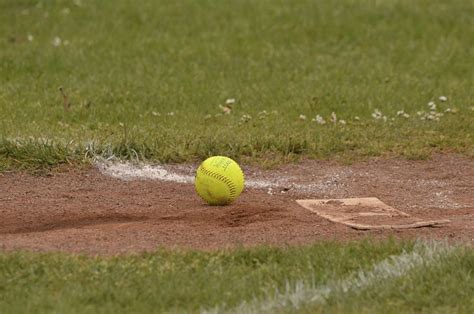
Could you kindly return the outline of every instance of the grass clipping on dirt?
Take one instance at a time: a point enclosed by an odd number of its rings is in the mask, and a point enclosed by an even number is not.
[[[338,312],[350,310],[355,308],[378,312],[395,303],[400,311],[451,312],[470,312],[474,307],[471,297],[474,291],[474,283],[471,272],[474,266],[474,252],[471,248],[451,247],[443,243],[419,243],[389,241],[374,243],[361,241],[352,243],[321,242],[311,246],[282,249],[272,248],[242,249],[230,251],[201,252],[160,250],[155,253],[129,256],[109,257],[89,257],[56,253],[38,254],[24,252],[0,253],[0,308],[6,312],[64,312],[115,313],[130,312],[139,313],[162,312],[239,312],[259,313],[263,311],[302,312],[314,313],[323,309]]]
[[[0,121],[0,169],[32,167],[88,161],[91,155],[113,155],[125,158],[180,162],[219,154],[240,159],[261,160],[291,160],[300,156],[320,158],[339,157],[351,159],[388,153],[415,158],[425,158],[433,151],[451,150],[473,156],[474,113],[472,99],[471,61],[473,36],[470,32],[474,10],[469,1],[431,1],[427,3],[408,1],[345,1],[329,2],[241,1],[228,3],[211,1],[119,1],[53,1],[41,2],[21,1],[0,5]]]

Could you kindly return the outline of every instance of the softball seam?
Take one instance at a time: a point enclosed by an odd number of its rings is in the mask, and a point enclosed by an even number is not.
[[[226,184],[229,190],[231,200],[232,198],[233,200],[236,196],[236,187],[232,181],[228,178],[222,175],[209,170],[201,166],[200,169],[203,173],[203,174],[215,179],[219,180]]]

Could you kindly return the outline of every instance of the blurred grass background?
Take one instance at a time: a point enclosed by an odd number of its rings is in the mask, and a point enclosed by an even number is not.
[[[474,47],[474,7],[471,1],[345,0],[336,2],[303,0],[290,2],[281,0],[195,1],[98,1],[84,0],[18,1],[0,0],[0,169],[76,163],[98,154],[166,162],[183,162],[220,154],[243,160],[264,163],[291,161],[301,156],[313,158],[337,158],[349,161],[369,156],[389,154],[418,159],[428,157],[433,152],[458,152],[474,157],[473,65]],[[431,112],[427,105],[431,100],[437,104],[436,112],[445,114],[438,121],[421,120],[418,111]],[[225,115],[220,107],[229,99],[235,99],[231,113]],[[332,111],[347,124],[329,122]],[[387,120],[374,119],[371,115],[377,108]],[[327,124],[321,125],[311,120],[321,114]],[[409,114],[410,118],[395,115],[401,110]],[[439,96],[447,96],[447,102],[439,102]],[[448,108],[455,113],[444,113]]]

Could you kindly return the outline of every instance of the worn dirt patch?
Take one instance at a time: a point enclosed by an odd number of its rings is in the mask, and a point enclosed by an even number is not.
[[[192,184],[144,180],[126,181],[104,175],[96,169],[83,170],[65,169],[40,177],[22,173],[5,173],[0,176],[0,250],[23,249],[42,251],[56,250],[94,254],[115,254],[153,250],[160,246],[210,249],[266,244],[283,246],[310,243],[317,240],[349,240],[367,238],[384,238],[391,236],[406,238],[445,238],[470,243],[474,243],[474,160],[454,155],[439,155],[428,161],[376,160],[349,166],[331,162],[307,161],[271,171],[249,168],[244,168],[247,178],[261,182],[261,188],[246,189],[239,199],[231,206],[215,207],[205,205],[196,194]],[[413,216],[430,219],[451,219],[451,223],[443,227],[406,230],[390,230],[360,231],[323,219],[296,204],[295,200],[303,198],[341,198],[376,196],[384,202]],[[179,169],[192,175],[192,165]],[[265,182],[279,183],[266,186]]]

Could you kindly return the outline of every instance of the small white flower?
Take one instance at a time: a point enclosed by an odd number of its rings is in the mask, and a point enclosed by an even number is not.
[[[204,116],[204,120],[208,120],[212,118],[212,115],[211,114],[207,114]]]
[[[234,98],[230,98],[226,100],[225,103],[227,105],[231,105],[235,104],[236,100]]]
[[[162,115],[158,112],[152,111],[152,115],[155,116],[160,116]]]
[[[405,118],[409,118],[411,116],[403,111],[405,110],[399,110],[396,115],[399,116],[401,116]]]
[[[176,114],[174,112],[171,112],[167,113],[167,116],[173,116]]]
[[[124,123],[120,122],[119,121],[119,126],[122,127],[124,127]]]
[[[346,125],[346,121],[341,119],[340,121],[339,119],[339,123],[343,125]]]
[[[440,117],[444,116],[444,114],[439,112],[431,111],[432,112],[425,113],[424,112],[422,116],[421,114],[420,120],[426,120],[435,121],[439,121],[440,119]]]
[[[32,42],[34,39],[33,35],[29,34],[27,36],[27,40],[30,42]]]
[[[431,111],[435,111],[436,109],[436,104],[433,102],[429,102],[428,104],[428,108],[429,107]]]
[[[53,46],[57,47],[61,45],[62,41],[60,37],[56,37],[53,39],[53,43],[52,41]]]
[[[335,112],[332,112],[331,115],[330,121],[334,123],[337,123],[337,116]]]
[[[354,120],[359,121],[360,121],[360,117],[359,116],[355,116],[354,119]]]
[[[269,115],[267,111],[265,110],[262,111],[258,113],[258,118],[262,120],[264,119]]]
[[[446,102],[448,98],[445,96],[440,96],[439,99],[440,101],[445,102]]]
[[[446,113],[456,114],[458,111],[458,109],[456,108],[448,108],[445,110],[445,114]]]
[[[300,120],[305,121],[307,118],[305,115],[301,114],[300,113],[299,118]]]
[[[317,123],[321,125],[324,125],[326,122],[322,116],[318,115],[315,115],[317,116],[313,119],[312,120],[312,121]]]
[[[383,115],[382,115],[381,111],[380,111],[377,109],[376,108],[372,114],[372,117],[377,120],[382,118]]]
[[[243,114],[240,119],[240,124],[243,123],[245,123],[251,120],[252,118],[251,116],[247,114]]]
[[[232,110],[231,106],[227,105],[225,106],[219,105],[219,107],[224,114],[229,114],[233,111]]]

